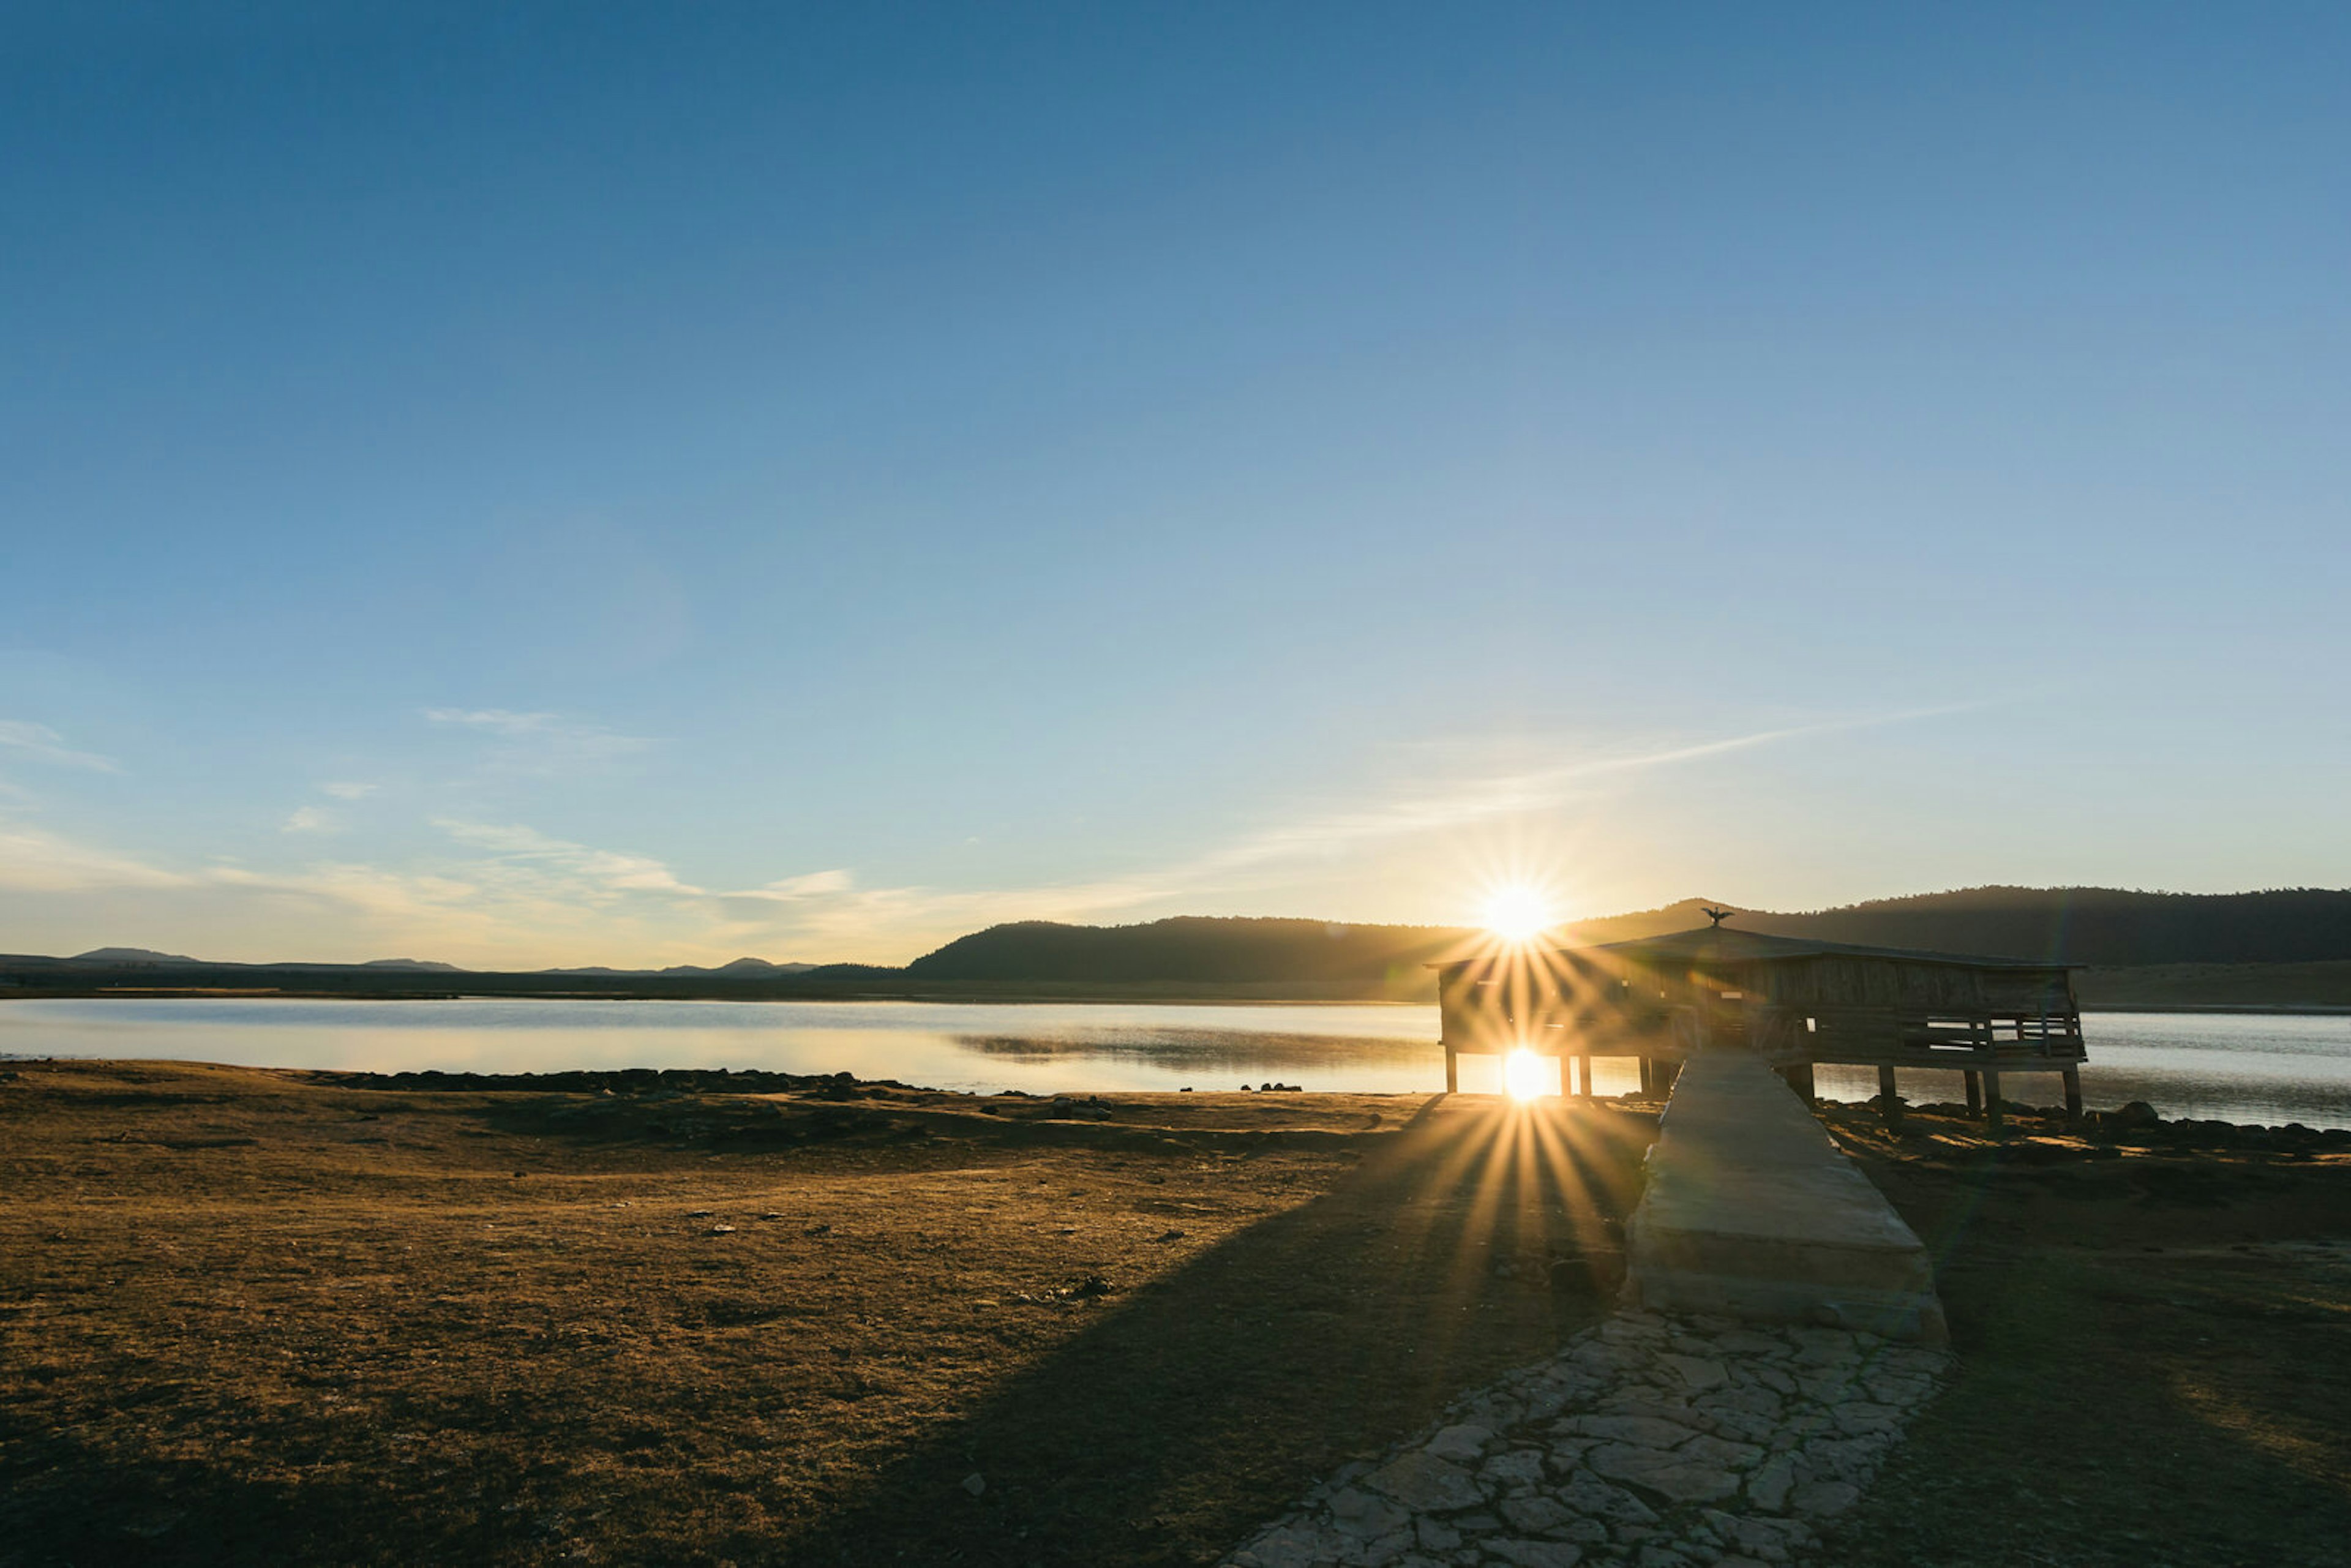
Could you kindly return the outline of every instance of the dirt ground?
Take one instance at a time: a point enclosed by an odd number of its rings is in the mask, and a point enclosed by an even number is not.
[[[1458,1391],[1538,1354],[1604,1311],[1621,1270],[1616,1241],[1655,1117],[1609,1107],[1511,1112],[1488,1101],[1287,1094],[1121,1095],[1111,1107],[830,1085],[778,1095],[371,1088],[323,1076],[175,1064],[18,1064],[0,1107],[0,1563],[1189,1563],[1209,1560],[1332,1466],[1413,1429]]]
[[[1831,1111],[1832,1128],[1934,1250],[1960,1369],[1944,1396],[1923,1415],[1856,1515],[1846,1521],[1821,1568],[2323,1568],[2351,1563],[2351,1145],[2340,1135],[2283,1137],[2191,1124],[2081,1137],[2027,1122],[1996,1145],[1959,1118],[1911,1116],[1901,1138],[1889,1137],[1867,1111]]]
[[[171,1063],[13,1063],[0,1108],[0,1564],[534,1563],[1138,1564],[1208,1563],[1345,1458],[1384,1448],[1461,1391],[1539,1354],[1607,1310],[1654,1113],[1635,1106],[1274,1093],[1122,1095],[1096,1103],[688,1074],[579,1075],[531,1082],[379,1080]],[[1995,1145],[1970,1124],[1918,1114],[1893,1139],[1861,1112],[1831,1111],[1832,1125],[1938,1250],[1962,1371],[1823,1559],[1830,1566],[2342,1563],[2351,1521],[2351,1158],[2343,1148],[2201,1146],[2175,1129],[2085,1138],[2024,1123]]]

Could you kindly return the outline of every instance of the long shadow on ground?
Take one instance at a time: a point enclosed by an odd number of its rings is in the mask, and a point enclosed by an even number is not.
[[[1892,1137],[1849,1112],[1833,1118],[1843,1139],[1934,1251],[1959,1362],[1950,1386],[1922,1416],[1865,1501],[1820,1557],[1823,1568],[2351,1568],[2351,1165],[2285,1161],[2158,1140],[2104,1160],[2050,1137],[1953,1151],[1977,1129],[1949,1118],[1916,1118],[1907,1137]]]
[[[1553,1102],[1529,1109],[1487,1100],[1439,1100],[1328,1194],[1271,1218],[1134,1293],[1092,1304],[1099,1322],[883,1472],[871,1491],[784,1546],[792,1563],[1146,1564],[1211,1562],[1346,1458],[1380,1448],[1425,1422],[1454,1396],[1555,1346],[1564,1334],[1604,1313],[1621,1273],[1621,1219],[1638,1197],[1640,1155],[1656,1133],[1654,1114]]]

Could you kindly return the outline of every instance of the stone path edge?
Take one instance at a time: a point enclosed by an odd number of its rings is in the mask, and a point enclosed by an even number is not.
[[[1377,1460],[1348,1464],[1222,1562],[1222,1568],[1571,1568],[1624,1563],[1635,1568],[1740,1568],[1799,1562],[1828,1523],[1855,1504],[1911,1417],[1938,1392],[1950,1364],[1949,1354],[1840,1327],[1741,1324],[1727,1318],[1627,1310],[1571,1338],[1560,1352],[1455,1401],[1437,1421]]]

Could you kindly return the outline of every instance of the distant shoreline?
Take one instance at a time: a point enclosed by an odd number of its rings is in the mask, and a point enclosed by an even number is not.
[[[0,1001],[89,999],[155,1000],[191,999],[384,1002],[475,1000],[652,1002],[711,1001],[749,1004],[858,1004],[897,1002],[962,1006],[1127,1005],[1289,1009],[1330,1006],[1405,1008],[1435,1006],[1435,1000],[1356,995],[1280,996],[1193,990],[1173,992],[1147,987],[1097,987],[1080,992],[1055,989],[828,991],[778,995],[669,991],[449,989],[367,991],[264,988],[120,987],[69,988],[0,987]],[[2082,1003],[2085,1014],[2142,1014],[2351,1017],[2351,1005],[2311,1002],[2199,1002],[2104,1000]]]

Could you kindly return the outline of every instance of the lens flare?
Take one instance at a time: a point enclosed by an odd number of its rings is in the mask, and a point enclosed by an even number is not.
[[[1529,1049],[1520,1048],[1510,1052],[1503,1061],[1503,1074],[1506,1090],[1512,1099],[1523,1101],[1531,1100],[1550,1092],[1544,1059]]]
[[[1513,884],[1497,888],[1486,899],[1480,923],[1494,935],[1510,942],[1526,942],[1537,937],[1556,922],[1551,901],[1541,889],[1524,884]]]

